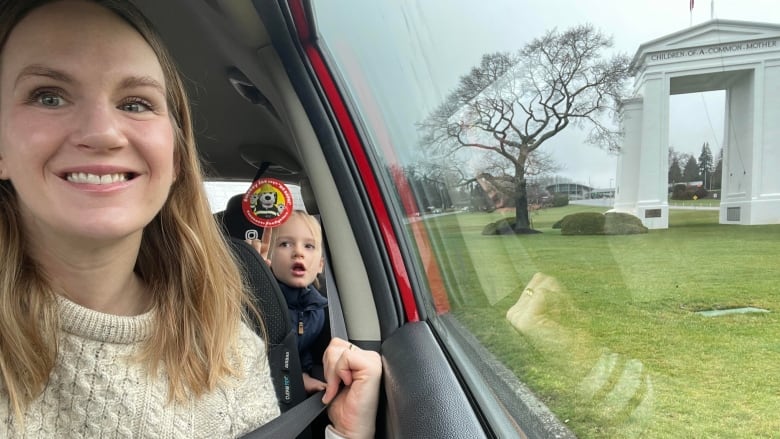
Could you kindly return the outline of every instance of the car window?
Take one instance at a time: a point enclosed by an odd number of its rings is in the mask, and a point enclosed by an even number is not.
[[[245,193],[251,185],[252,181],[230,181],[208,180],[204,184],[211,210],[214,213],[224,210],[230,198],[236,195]],[[293,209],[306,210],[301,193],[300,186],[293,184],[286,184],[293,197]]]
[[[518,417],[532,405],[557,433],[582,437],[769,437],[780,427],[774,408],[780,302],[775,294],[780,278],[773,259],[780,249],[780,181],[776,176],[776,126],[764,117],[780,115],[771,96],[779,82],[776,66],[780,37],[780,6],[768,1],[744,1],[738,6],[713,2],[527,1],[402,1],[313,1],[323,48],[362,121],[381,174],[398,207],[397,220],[414,252],[406,263],[424,267],[412,274],[425,280],[419,292],[428,317],[477,400],[491,400]]]
[[[213,180],[204,182],[204,187],[206,191],[212,213],[215,213],[224,210],[230,198],[235,195],[244,193],[250,186],[252,182],[236,182],[214,181]]]

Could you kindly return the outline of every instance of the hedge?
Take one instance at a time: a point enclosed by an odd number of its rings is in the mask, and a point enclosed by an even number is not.
[[[605,218],[603,214],[595,212],[582,212],[568,215],[561,220],[561,235],[594,235],[603,234],[604,230]]]
[[[630,214],[618,212],[609,212],[605,214],[594,212],[582,212],[568,215],[559,221],[562,235],[621,235],[647,233],[648,229],[642,224],[640,219]]]

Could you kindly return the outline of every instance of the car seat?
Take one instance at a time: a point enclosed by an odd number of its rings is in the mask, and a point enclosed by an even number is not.
[[[283,413],[307,398],[303,384],[301,367],[298,355],[296,334],[288,318],[287,305],[279,287],[268,266],[253,247],[242,240],[230,237],[229,246],[233,253],[239,267],[247,289],[250,293],[255,306],[264,322],[260,322],[250,313],[254,330],[266,339],[271,373],[281,410]],[[298,437],[310,437],[308,431]]]
[[[216,212],[214,216],[226,236],[229,236],[240,240],[251,239],[261,239],[263,232],[263,228],[252,223],[243,214],[242,204],[244,193],[233,195],[229,200],[224,211]]]

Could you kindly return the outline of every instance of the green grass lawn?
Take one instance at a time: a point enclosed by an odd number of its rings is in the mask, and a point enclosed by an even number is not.
[[[498,213],[464,213],[433,218],[426,221],[446,281],[453,312],[479,340],[509,367],[581,438],[627,437],[730,438],[777,437],[780,431],[780,294],[776,294],[780,279],[776,256],[780,255],[780,226],[738,226],[717,224],[717,211],[670,211],[670,229],[629,236],[564,236],[549,227],[564,215],[577,211],[601,210],[579,206],[543,210],[533,215],[533,225],[543,234],[519,236],[481,236],[483,226],[501,217]],[[550,297],[545,306],[545,327],[536,333],[519,333],[505,320],[506,310],[516,302],[527,283],[537,271],[556,278],[563,289]],[[771,313],[705,317],[695,314],[696,310],[750,306],[768,309]]]

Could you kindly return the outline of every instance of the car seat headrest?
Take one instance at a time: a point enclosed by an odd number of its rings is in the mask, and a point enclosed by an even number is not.
[[[242,207],[243,193],[237,194],[230,198],[225,209],[220,218],[223,231],[230,236],[241,240],[252,239],[260,239],[263,232],[263,228],[252,223],[244,216]]]
[[[316,200],[311,183],[308,179],[304,178],[299,182],[301,196],[306,212],[312,215],[316,215],[320,213],[317,204]]]

